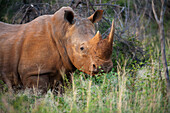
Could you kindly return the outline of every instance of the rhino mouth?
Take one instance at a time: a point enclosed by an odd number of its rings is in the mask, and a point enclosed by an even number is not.
[[[109,73],[112,69],[113,66],[111,65],[109,66],[104,66],[97,68],[95,68],[91,71],[90,72],[92,75],[105,73]]]

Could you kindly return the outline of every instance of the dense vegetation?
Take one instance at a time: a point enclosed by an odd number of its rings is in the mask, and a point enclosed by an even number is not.
[[[113,53],[112,57],[114,66],[111,72],[99,74],[94,77],[85,74],[77,70],[71,75],[74,82],[68,86],[70,87],[64,87],[65,91],[62,95],[53,93],[50,89],[46,94],[42,95],[33,89],[18,90],[13,93],[7,91],[8,89],[4,83],[0,80],[0,112],[24,113],[27,112],[43,113],[74,112],[72,113],[91,112],[97,113],[104,112],[108,112],[112,113],[116,112],[131,113],[166,113],[170,112],[170,107],[169,96],[167,96],[166,85],[161,57],[160,43],[157,25],[152,14],[152,9],[149,9],[150,0],[140,2],[140,0],[126,0],[128,1],[121,0],[117,1],[103,0],[99,3],[100,0],[89,0],[92,4],[107,4],[107,6],[94,6],[95,10],[100,7],[105,10],[104,15],[105,18],[95,26],[103,33],[102,36],[106,36],[108,33],[110,25],[110,21],[115,17],[116,25],[116,32],[113,48]],[[24,9],[20,10],[24,3],[21,1],[27,1],[27,5],[34,1],[28,0],[8,0],[6,1],[0,0],[0,6],[2,10],[0,10],[0,20],[9,23],[20,23],[24,14]],[[52,13],[58,8],[65,5],[70,5],[71,1],[61,0],[36,0],[35,4],[42,3],[48,3],[51,8],[47,6],[39,6],[39,10],[43,14],[47,14],[44,8],[48,9],[48,12]],[[167,60],[168,62],[170,60],[170,37],[169,30],[170,32],[170,23],[169,19],[170,17],[168,5],[165,14],[165,19],[164,23],[165,27],[165,44]],[[30,20],[37,17],[34,13],[30,13]],[[159,13],[159,1],[155,2],[157,8]],[[87,7],[83,7],[81,11],[87,10]],[[80,13],[78,7],[76,11]],[[30,21],[26,20],[22,23]],[[90,8],[90,13],[93,12]],[[167,65],[170,66],[170,61]],[[114,12],[120,13],[118,15]],[[87,1],[84,0],[83,4]],[[88,16],[87,14],[82,16]],[[112,6],[117,5],[119,6]]]

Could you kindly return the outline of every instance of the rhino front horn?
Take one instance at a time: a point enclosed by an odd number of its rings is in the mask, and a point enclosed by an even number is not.
[[[114,19],[112,22],[111,30],[108,37],[108,41],[109,43],[113,43],[114,34],[115,30]]]

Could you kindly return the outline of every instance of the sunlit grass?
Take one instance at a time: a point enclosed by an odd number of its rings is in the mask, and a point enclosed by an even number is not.
[[[79,73],[80,75],[74,73],[72,76],[74,76],[72,86],[73,87],[65,89],[65,93],[61,96],[56,96],[49,90],[46,95],[42,96],[38,96],[33,94],[28,94],[23,92],[16,94],[5,93],[0,95],[1,110],[4,112],[25,112],[44,113],[49,112],[47,113],[68,112],[76,113],[87,112],[105,112],[109,113],[118,112],[124,112],[122,113],[133,112],[162,113],[167,112],[169,106],[162,92],[163,87],[162,82],[157,75],[147,75],[144,77],[141,75],[136,79],[133,85],[130,83],[130,79],[132,79],[126,71],[125,67],[124,70],[120,70],[115,73],[111,72],[107,74],[105,74],[101,77],[91,77],[85,78],[83,73]]]

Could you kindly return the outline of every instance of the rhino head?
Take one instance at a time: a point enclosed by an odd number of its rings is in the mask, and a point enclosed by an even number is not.
[[[102,38],[100,32],[99,34],[99,30],[96,34],[95,31],[94,23],[98,22],[102,17],[103,13],[103,10],[97,10],[94,14],[87,18],[83,18],[79,17],[76,15],[71,11],[65,11],[64,19],[65,17],[65,19],[71,26],[66,33],[67,42],[66,47],[68,55],[73,65],[78,69],[88,74],[93,75],[94,75],[103,70],[103,72],[108,72],[112,69],[113,65],[111,57],[112,53],[112,48],[114,33],[114,20],[112,23],[111,29],[110,33],[107,38],[103,39]]]

